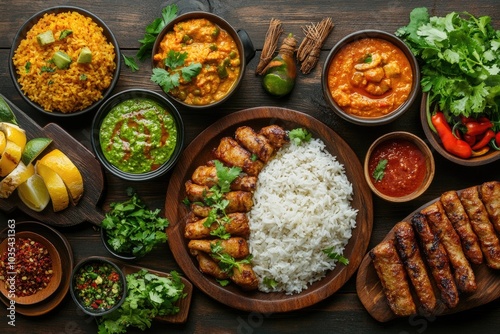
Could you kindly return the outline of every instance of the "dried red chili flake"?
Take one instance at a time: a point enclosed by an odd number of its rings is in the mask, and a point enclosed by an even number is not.
[[[17,238],[15,244],[15,252],[14,267],[12,270],[8,257],[8,252],[3,253],[0,260],[0,280],[5,280],[10,277],[15,273],[15,294],[18,298],[32,295],[46,287],[53,275],[52,264],[52,260],[47,248],[42,244],[29,238]],[[8,287],[6,281],[6,288],[9,289],[10,285]]]

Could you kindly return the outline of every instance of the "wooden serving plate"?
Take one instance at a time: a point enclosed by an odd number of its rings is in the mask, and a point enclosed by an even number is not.
[[[15,234],[14,240],[18,240],[19,238],[28,239],[38,242],[44,246],[48,251],[52,261],[52,267],[53,273],[48,285],[43,289],[32,295],[19,297],[15,296],[13,299],[15,300],[16,304],[27,305],[35,304],[44,300],[51,296],[57,289],[61,282],[62,274],[62,265],[58,250],[52,243],[40,234],[30,231],[23,231]],[[6,238],[0,245],[0,256],[4,254],[9,248],[9,238]],[[5,297],[9,299],[9,291],[2,282],[0,285],[0,290]]]
[[[375,320],[382,322],[386,322],[391,320],[397,318],[389,307],[387,300],[369,254],[367,253],[364,258],[359,267],[356,279],[356,286],[358,297],[366,309]],[[443,305],[439,305],[433,316],[456,313],[476,307],[490,302],[500,297],[500,271],[496,271],[488,267],[484,263],[480,265],[472,265],[476,280],[477,289],[474,293],[466,295],[462,294],[459,297],[459,303],[454,309],[448,309]],[[436,202],[439,198],[435,199],[423,205],[401,220],[410,222],[412,216],[431,204]],[[383,240],[394,238],[394,231],[392,228]],[[422,317],[430,315],[422,313]],[[436,294],[437,299],[439,300],[439,294]]]
[[[42,155],[56,148],[66,154],[79,169],[84,181],[84,194],[76,206],[70,203],[69,207],[62,211],[54,212],[50,202],[42,212],[34,211],[27,207],[19,198],[16,192],[7,199],[0,201],[0,209],[6,212],[10,212],[17,208],[32,217],[49,225],[56,226],[72,226],[87,221],[99,225],[104,217],[103,213],[97,209],[97,204],[101,196],[104,185],[104,179],[102,169],[100,164],[93,154],[84,146],[58,125],[54,123],[49,123],[43,129],[9,100],[0,94],[10,106],[16,117],[20,127],[25,130],[28,140],[39,137],[47,137],[53,140],[51,144],[45,150]]]
[[[267,313],[292,311],[312,305],[331,296],[352,276],[358,267],[369,243],[373,222],[372,194],[364,179],[362,167],[356,155],[344,140],[330,128],[316,119],[306,114],[288,109],[273,107],[258,107],[240,111],[227,116],[210,126],[191,142],[183,153],[174,170],[168,187],[165,205],[165,213],[170,222],[167,232],[170,248],[178,264],[186,275],[199,289],[219,302],[240,310]],[[326,273],[324,278],[314,283],[298,294],[288,295],[284,293],[264,293],[256,291],[246,292],[233,284],[223,287],[212,278],[201,273],[198,268],[197,261],[191,256],[187,247],[187,242],[184,238],[185,220],[188,210],[182,202],[186,195],[183,183],[190,179],[195,168],[213,158],[211,154],[212,149],[216,147],[223,136],[233,136],[237,127],[245,125],[258,129],[271,124],[277,124],[288,130],[300,127],[307,128],[315,138],[320,138],[324,141],[326,148],[345,168],[345,172],[353,187],[353,196],[352,207],[358,210],[355,228],[343,254],[350,262],[348,266],[337,265],[335,269]]]
[[[61,281],[56,291],[47,298],[37,303],[29,305],[16,304],[16,313],[28,316],[40,316],[48,313],[58,306],[64,299],[69,289],[74,262],[72,249],[70,244],[63,234],[52,227],[46,225],[46,224],[34,221],[28,221],[24,222],[15,222],[15,232],[17,236],[24,232],[29,231],[36,233],[43,236],[54,245],[58,252],[61,260]],[[9,226],[0,232],[0,239],[8,238]],[[10,299],[6,298],[3,294],[0,294],[0,301],[8,307],[10,304]]]
[[[176,306],[178,306],[180,310],[177,314],[160,316],[155,317],[155,321],[156,320],[167,323],[173,323],[178,324],[186,322],[189,314],[189,310],[192,297],[193,287],[190,281],[185,278],[181,276],[181,280],[184,285],[184,293],[186,293],[186,297],[178,301]],[[125,275],[132,274],[137,272],[142,269],[146,269],[150,273],[163,277],[170,277],[169,273],[162,272],[142,267],[129,264],[123,261],[112,258],[106,258],[106,259],[115,263],[118,265]]]

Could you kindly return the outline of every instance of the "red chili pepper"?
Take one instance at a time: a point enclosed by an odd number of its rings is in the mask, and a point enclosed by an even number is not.
[[[499,146],[500,148],[500,131],[496,133],[495,138],[495,142],[498,148]]]
[[[485,133],[488,129],[492,129],[493,125],[491,121],[486,119],[487,120],[477,121],[470,121],[465,123],[466,129],[465,133],[471,135],[479,135]]]
[[[475,143],[472,147],[472,150],[476,151],[479,150],[488,145],[488,144],[495,136],[495,134],[493,130],[490,129],[486,131],[480,140]]]
[[[463,140],[468,143],[471,147],[472,146],[475,144],[476,140],[476,136],[474,135],[464,134],[463,136]]]
[[[436,129],[446,151],[454,155],[465,159],[470,158],[472,154],[472,150],[470,146],[463,140],[459,139],[454,136],[450,127],[445,118],[444,114],[438,111],[432,115],[431,119],[432,123]]]

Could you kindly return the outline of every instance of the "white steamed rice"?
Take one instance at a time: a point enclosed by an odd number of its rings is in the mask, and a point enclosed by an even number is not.
[[[250,221],[251,235],[249,239],[250,250],[253,255],[253,268],[259,279],[259,290],[266,292],[283,291],[287,294],[299,293],[312,283],[324,277],[327,271],[335,267],[336,261],[328,258],[322,250],[333,246],[336,253],[342,254],[356,224],[357,211],[350,206],[353,192],[352,187],[344,172],[344,166],[337,161],[335,157],[325,150],[325,144],[319,139],[314,139],[299,146],[293,144],[285,145],[266,166],[259,175],[257,189],[253,197],[254,205],[248,215]],[[274,289],[264,283],[264,278],[273,279],[277,284]]]

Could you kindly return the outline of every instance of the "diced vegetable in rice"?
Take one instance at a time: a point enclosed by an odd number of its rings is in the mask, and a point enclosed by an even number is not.
[[[283,291],[287,294],[298,293],[325,276],[327,271],[335,268],[336,260],[329,259],[322,250],[333,247],[334,252],[341,255],[355,228],[357,211],[351,207],[353,189],[344,172],[344,166],[337,161],[335,157],[326,151],[324,143],[319,139],[314,139],[299,146],[293,143],[282,148],[266,166],[259,175],[257,189],[254,195],[254,206],[248,214],[251,230],[249,242],[251,252],[253,256],[253,268],[259,279],[259,291],[274,292]],[[264,280],[277,282],[274,288],[264,282]]]

